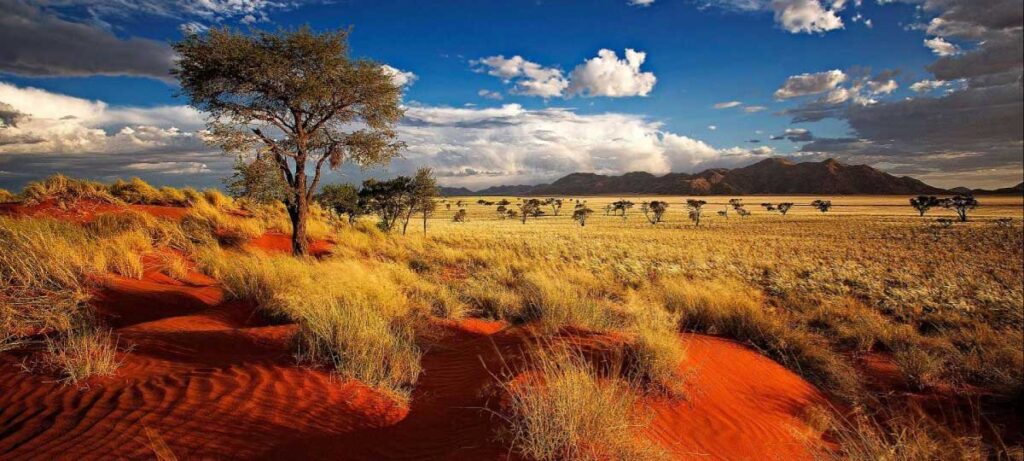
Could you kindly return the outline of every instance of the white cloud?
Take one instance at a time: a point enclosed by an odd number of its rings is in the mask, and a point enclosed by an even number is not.
[[[708,125],[707,129],[714,131],[718,129],[719,128],[715,125]]]
[[[635,6],[646,7],[651,5],[656,1],[654,0],[629,0],[628,3],[631,6]]]
[[[505,83],[516,82],[512,92],[516,94],[535,96],[546,98],[562,96],[569,83],[559,68],[545,67],[525,59],[518,55],[508,58],[498,55],[471,61],[472,65],[477,66],[477,71],[486,71],[487,74],[501,78]]]
[[[405,87],[413,84],[418,79],[417,75],[410,71],[403,71],[389,65],[385,64],[381,66],[384,73],[391,78],[393,84],[399,87]]]
[[[149,108],[125,107],[111,107],[104,102],[82,99],[28,87],[22,88],[0,81],[0,101],[28,117],[19,120],[17,127],[8,127],[0,130],[0,154],[29,153],[65,154],[137,152],[184,148],[195,150],[208,150],[202,142],[200,130],[203,126],[203,117],[197,112],[185,106],[168,106]]]
[[[640,68],[646,58],[646,53],[629,49],[625,49],[625,59],[620,61],[614,51],[606,49],[600,49],[597,57],[588,60],[584,63],[577,66],[570,74],[571,85],[568,91],[570,95],[620,97],[637,96],[647,96],[656,84],[656,76],[650,72],[641,72]]]
[[[893,79],[888,79],[880,81],[868,81],[867,83],[868,89],[871,94],[889,94],[896,90],[899,86],[897,82]]]
[[[948,82],[939,80],[923,80],[913,83],[910,87],[911,90],[918,93],[926,93],[945,86],[949,83]]]
[[[757,105],[759,106],[747,106],[743,108],[744,112],[749,113],[755,113],[767,110],[767,106],[761,106]]]
[[[662,124],[636,115],[615,113],[579,114],[568,109],[556,108],[530,110],[516,104],[507,104],[500,107],[475,109],[435,107],[409,107],[406,121],[398,130],[409,147],[402,160],[396,162],[393,171],[403,173],[424,165],[432,167],[445,184],[472,187],[483,187],[496,184],[533,183],[552,180],[569,173],[580,171],[614,174],[640,170],[660,174],[676,171],[693,171],[718,166],[733,166],[750,160],[755,155],[743,148],[717,149],[704,142],[663,130]]]
[[[841,8],[825,9],[818,0],[775,0],[771,2],[771,7],[774,12],[775,21],[784,29],[792,33],[819,33],[843,28],[843,22],[835,13]]]
[[[924,40],[924,45],[933,51],[933,53],[939,56],[950,56],[958,53],[959,49],[955,44],[948,42],[941,37],[937,37]]]
[[[514,94],[544,97],[542,98],[579,96],[586,97],[623,97],[648,95],[656,83],[656,78],[652,72],[641,72],[640,68],[646,58],[646,53],[629,49],[625,49],[625,59],[619,59],[614,50],[600,49],[597,56],[575,67],[567,78],[559,68],[542,66],[517,55],[507,58],[502,55],[492,56],[470,61],[475,70],[502,79],[505,83],[514,85],[510,92]]]
[[[845,81],[847,77],[845,73],[839,70],[830,70],[825,72],[813,73],[806,73],[789,77],[781,87],[774,93],[774,97],[781,100],[786,99],[829,92],[837,88],[838,85]]]
[[[492,91],[484,89],[482,89],[477,92],[478,96],[488,99],[495,100],[500,100],[504,98],[501,93],[496,91]]]
[[[741,105],[743,103],[739,101],[729,101],[727,102],[722,102],[714,104],[713,108],[718,109],[723,109],[736,107]]]
[[[199,174],[212,172],[206,163],[196,162],[177,162],[169,161],[167,162],[133,163],[124,166],[128,170],[153,172],[163,174]]]

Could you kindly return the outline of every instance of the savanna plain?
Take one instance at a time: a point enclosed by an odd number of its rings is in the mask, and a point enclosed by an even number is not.
[[[1023,459],[1020,410],[1024,393],[1024,199],[1020,196],[981,196],[965,223],[938,206],[921,217],[904,196],[777,197],[625,197],[636,205],[624,210],[608,208],[621,197],[561,197],[562,205],[542,201],[543,214],[525,218],[495,211],[503,199],[514,210],[528,197],[439,197],[433,214],[412,216],[406,230],[381,231],[373,214],[350,219],[314,204],[308,228],[311,257],[291,257],[290,223],[283,207],[232,199],[215,190],[157,189],[139,181],[102,184],[56,176],[0,199],[0,371],[0,459],[99,458],[540,459],[843,459],[854,460]],[[661,221],[653,224],[640,205],[654,200],[668,203]],[[699,225],[690,217],[687,199],[704,199]],[[760,205],[794,202],[785,215]],[[809,205],[815,198],[832,201],[825,213]],[[728,201],[735,198],[745,203],[744,217]],[[593,212],[573,220],[577,204]]]

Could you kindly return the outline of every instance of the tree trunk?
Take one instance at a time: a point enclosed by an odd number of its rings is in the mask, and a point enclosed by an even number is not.
[[[424,209],[422,219],[423,217],[423,233],[426,234],[427,232],[427,223],[428,213]]]
[[[302,256],[308,253],[308,244],[306,236],[306,227],[308,215],[308,204],[305,199],[304,194],[297,194],[295,203],[291,204],[287,207],[292,224],[292,252],[294,256]]]

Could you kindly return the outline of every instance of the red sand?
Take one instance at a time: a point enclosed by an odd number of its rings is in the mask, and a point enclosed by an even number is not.
[[[109,278],[91,303],[119,338],[123,364],[114,377],[89,379],[86,387],[62,386],[51,377],[23,372],[21,361],[27,352],[0,354],[0,459],[152,458],[154,445],[147,432],[155,433],[179,459],[209,458],[374,459],[508,459],[510,448],[494,437],[501,420],[484,408],[494,408],[496,378],[506,362],[518,360],[526,336],[523,330],[484,320],[440,321],[421,341],[424,350],[423,371],[407,407],[356,382],[341,381],[324,370],[297,366],[289,350],[294,325],[269,325],[254,314],[250,305],[225,300],[223,291],[212,279],[193,272],[185,281],[176,281],[150,268],[141,280]],[[681,459],[807,459],[799,434],[810,432],[798,417],[808,405],[825,401],[811,385],[769,359],[731,341],[696,335],[681,335],[690,355],[685,369],[695,368],[685,402],[649,397],[645,402],[655,417],[645,432]],[[253,246],[273,251],[290,251],[289,237],[272,233],[253,242]],[[314,252],[327,251],[326,241],[313,245]]]
[[[269,253],[291,253],[292,247],[291,236],[274,232],[268,232],[257,238],[250,241],[246,244],[249,248],[259,249]],[[313,240],[309,246],[309,254],[316,257],[321,257],[329,254],[332,243],[324,240]]]

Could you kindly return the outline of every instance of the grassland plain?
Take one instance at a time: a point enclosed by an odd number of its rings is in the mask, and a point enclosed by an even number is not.
[[[62,179],[27,188],[24,204],[4,208],[20,217],[2,218],[4,345],[31,367],[20,349],[35,347],[68,383],[88,383],[91,375],[118,375],[115,348],[135,381],[141,369],[105,324],[81,305],[107,273],[134,280],[111,286],[153,286],[153,276],[184,280],[184,286],[159,288],[169,292],[197,285],[216,312],[198,322],[196,340],[217,338],[211,329],[234,317],[216,310],[242,307],[215,303],[211,289],[256,308],[271,325],[229,329],[231,339],[257,335],[252,349],[214,362],[250,361],[289,330],[288,349],[302,363],[324,368],[346,380],[362,382],[398,402],[412,401],[410,424],[431,425],[416,417],[424,402],[416,390],[427,385],[438,348],[422,338],[435,336],[437,320],[494,319],[529,332],[536,342],[534,366],[493,375],[507,394],[501,413],[509,446],[524,455],[542,459],[599,459],[624,453],[654,459],[675,454],[663,444],[633,443],[632,431],[650,421],[624,389],[659,398],[686,399],[708,391],[688,386],[687,354],[679,332],[706,333],[737,340],[768,356],[828,392],[836,410],[807,411],[804,420],[840,444],[806,443],[826,459],[977,459],[1020,456],[1021,423],[1011,415],[1021,406],[1024,359],[1024,245],[1020,224],[1024,211],[1023,197],[984,197],[968,223],[940,226],[935,218],[954,214],[938,208],[922,218],[900,197],[742,197],[752,215],[743,218],[727,208],[729,197],[708,197],[700,227],[689,221],[684,197],[656,197],[671,204],[661,224],[650,225],[638,204],[655,197],[627,197],[638,205],[621,217],[604,209],[618,197],[569,198],[556,217],[550,208],[539,218],[500,219],[493,204],[502,197],[446,198],[429,221],[427,234],[384,235],[368,216],[351,226],[317,209],[313,237],[333,241],[329,255],[301,260],[256,249],[287,228],[281,208],[236,202],[215,192],[158,190],[136,180],[113,187]],[[612,368],[590,364],[581,350],[558,351],[567,332],[598,334],[603,349],[614,348],[621,360]],[[164,329],[188,323],[189,311],[115,332],[141,341],[140,352],[171,342]],[[570,218],[577,199],[595,211],[583,227]],[[765,202],[797,204],[786,216],[759,207]],[[808,205],[815,198],[832,199],[833,209],[824,214]],[[102,314],[106,290],[102,281],[92,305]],[[67,309],[40,309],[46,296],[60,301]],[[544,420],[545,412],[574,416],[560,421]],[[466,222],[452,222],[458,209],[466,209]],[[197,268],[216,280],[198,283]],[[145,328],[156,328],[159,342],[154,343]],[[211,342],[218,354],[226,354],[223,343]],[[996,221],[1007,216],[1016,220],[1008,227]],[[143,204],[124,212],[125,202]],[[608,420],[629,421],[609,427]]]

